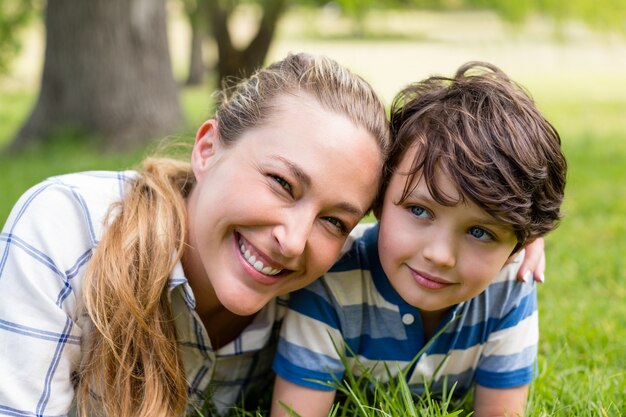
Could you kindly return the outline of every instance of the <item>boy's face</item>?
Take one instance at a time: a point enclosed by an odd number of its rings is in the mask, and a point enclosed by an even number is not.
[[[439,204],[432,197],[424,181],[420,179],[419,183],[405,201],[399,204],[416,150],[415,146],[408,150],[390,182],[385,194],[380,222],[379,251],[382,265],[392,285],[406,302],[422,310],[432,312],[443,310],[477,295],[483,291],[508,259],[517,242],[514,232],[509,226],[499,223],[486,212],[468,199],[452,207]],[[456,199],[461,196],[457,188],[444,171],[437,170],[436,183],[446,195]]]

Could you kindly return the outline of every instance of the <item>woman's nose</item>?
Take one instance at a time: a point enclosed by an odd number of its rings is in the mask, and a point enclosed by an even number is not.
[[[287,258],[292,258],[300,255],[304,252],[312,230],[315,219],[315,216],[299,211],[298,212],[290,213],[282,218],[281,224],[275,226],[273,232],[275,240],[278,244],[281,255]]]

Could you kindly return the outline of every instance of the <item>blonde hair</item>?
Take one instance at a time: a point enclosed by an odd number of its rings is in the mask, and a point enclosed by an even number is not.
[[[328,57],[300,53],[288,55],[286,59],[279,61],[256,73],[246,80],[230,89],[222,91],[221,104],[216,113],[221,140],[226,144],[234,142],[245,130],[263,123],[273,112],[274,98],[284,94],[296,94],[303,93],[313,97],[326,109],[344,115],[357,125],[363,127],[376,139],[384,155],[389,147],[390,135],[384,105],[368,83],[358,76]]]
[[[104,416],[166,416],[179,415],[186,405],[186,380],[176,341],[176,335],[166,289],[169,275],[184,251],[186,231],[186,207],[184,199],[195,181],[189,164],[170,159],[146,159],[139,175],[132,183],[123,200],[110,208],[110,216],[115,216],[95,250],[86,272],[84,295],[85,308],[93,324],[87,358],[82,367],[77,395],[81,415],[88,416],[88,411],[99,410]],[[97,406],[89,407],[89,401],[97,401]]]
[[[187,230],[185,200],[196,182],[189,163],[163,158],[146,160],[122,201],[111,208],[109,226],[95,250],[86,272],[84,295],[85,310],[93,324],[80,373],[77,395],[79,413],[84,416],[96,409],[102,415],[120,417],[149,416],[178,416],[184,413],[187,405],[187,382],[180,354],[167,290],[169,275],[184,253]],[[382,103],[366,82],[328,58],[297,54],[256,72],[253,76],[226,92],[216,114],[221,142],[227,145],[237,140],[245,130],[263,123],[273,113],[272,102],[279,94],[307,93],[329,109],[345,115],[356,124],[365,128],[377,141],[384,156],[389,142],[388,125]]]

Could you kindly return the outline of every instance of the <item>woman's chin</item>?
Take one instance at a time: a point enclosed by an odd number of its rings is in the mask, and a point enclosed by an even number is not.
[[[240,316],[248,316],[256,314],[259,311],[267,304],[271,301],[271,298],[263,297],[244,296],[240,295],[235,297],[229,297],[222,301],[222,305],[233,314]]]

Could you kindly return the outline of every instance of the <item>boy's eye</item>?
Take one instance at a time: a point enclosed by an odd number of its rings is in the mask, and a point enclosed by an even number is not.
[[[422,218],[426,218],[430,216],[429,215],[428,211],[424,207],[418,206],[411,206],[410,205],[409,210],[414,216]]]
[[[471,227],[468,232],[471,236],[479,240],[485,241],[489,241],[494,240],[494,238],[490,233],[483,229],[479,227]]]
[[[281,177],[276,175],[271,175],[272,178],[284,189],[291,195],[293,194],[293,190],[291,184]]]

